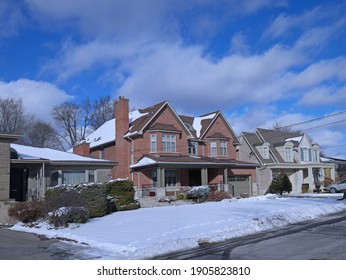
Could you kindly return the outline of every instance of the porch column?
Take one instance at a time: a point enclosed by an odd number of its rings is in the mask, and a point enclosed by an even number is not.
[[[159,186],[164,187],[165,187],[165,169],[163,168],[161,168],[161,185]]]
[[[165,169],[163,168],[157,168],[157,187],[164,187],[165,185]]]
[[[312,170],[312,167],[308,167],[308,177],[309,189],[309,191],[311,187],[313,190],[314,186],[314,178]]]
[[[201,185],[208,185],[208,169],[206,168],[202,168],[201,171]]]
[[[226,167],[224,170],[223,183],[226,184],[228,180],[228,170]]]

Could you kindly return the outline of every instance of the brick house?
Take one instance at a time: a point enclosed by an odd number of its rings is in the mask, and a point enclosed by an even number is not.
[[[252,195],[253,187],[256,183],[256,164],[236,160],[239,141],[231,126],[221,111],[214,112],[197,117],[178,115],[169,102],[165,101],[146,108],[129,112],[129,100],[121,96],[115,103],[115,118],[107,122],[93,133],[84,141],[74,147],[74,153],[115,161],[120,163],[113,167],[112,174],[113,178],[128,178],[133,181],[137,190],[141,195],[160,196],[173,195],[182,188],[190,186],[211,185],[221,188],[232,185],[229,190],[236,196],[243,194]]]
[[[269,187],[275,174],[280,170],[287,174],[292,184],[292,193],[313,192],[316,188],[316,184],[323,186],[325,180],[335,180],[335,164],[328,162],[323,162],[320,157],[320,146],[316,143],[312,143],[310,138],[305,133],[293,133],[257,128],[253,133],[247,132],[243,132],[240,137],[240,146],[238,159],[261,165],[257,169],[257,177],[258,187],[257,194],[261,195],[265,194]]]

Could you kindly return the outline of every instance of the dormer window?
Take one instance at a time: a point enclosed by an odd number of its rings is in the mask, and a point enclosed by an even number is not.
[[[319,162],[319,151],[317,150],[312,150],[312,161],[315,162]]]
[[[288,162],[292,162],[293,160],[293,148],[291,147],[285,147],[285,161]]]
[[[300,151],[301,161],[310,162],[311,160],[311,150],[307,148],[301,148]]]
[[[265,159],[269,159],[269,145],[268,143],[264,143],[262,147],[262,157]]]

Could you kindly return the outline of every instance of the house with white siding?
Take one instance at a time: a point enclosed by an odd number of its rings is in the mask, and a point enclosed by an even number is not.
[[[335,165],[329,162],[325,162],[320,159],[320,145],[311,142],[311,138],[307,135],[303,133],[292,133],[265,129],[257,128],[253,133],[245,132],[241,133],[238,159],[240,160],[257,163],[261,166],[257,168],[257,194],[260,195],[266,193],[274,177],[280,170],[287,174],[292,184],[292,193],[296,193],[313,192],[318,186],[323,185],[326,179],[331,180],[335,180]]]

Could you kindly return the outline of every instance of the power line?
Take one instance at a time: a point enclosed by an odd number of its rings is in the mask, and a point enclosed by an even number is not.
[[[346,113],[346,111],[340,111],[342,112],[335,113],[328,115],[324,115],[326,116],[319,117],[305,121],[301,122],[288,125],[282,127],[284,128],[288,128],[290,127],[299,125],[308,123],[320,120],[331,117],[339,115],[344,114]]]

